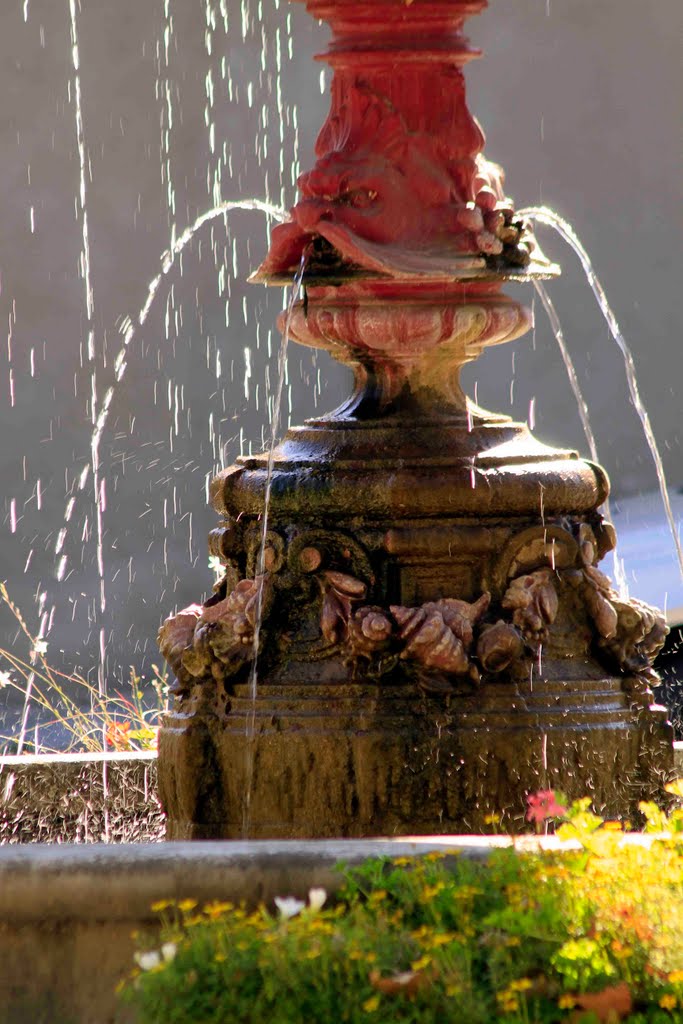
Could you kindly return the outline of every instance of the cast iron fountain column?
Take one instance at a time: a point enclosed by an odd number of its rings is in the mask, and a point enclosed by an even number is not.
[[[671,764],[672,744],[664,710],[652,703],[653,661],[667,631],[660,613],[638,602],[621,600],[596,564],[614,545],[614,531],[597,511],[609,492],[605,473],[573,452],[552,450],[535,440],[525,426],[474,407],[459,388],[459,368],[485,348],[520,337],[531,324],[527,309],[501,293],[502,282],[554,276],[559,270],[547,262],[503,191],[502,170],[482,157],[484,135],[467,109],[462,68],[475,55],[462,33],[464,19],[486,7],[485,0],[308,0],[308,11],[331,24],[332,107],[317,144],[317,164],[299,180],[301,195],[289,222],[275,229],[270,251],[255,280],[290,283],[304,260],[304,295],[287,325],[292,340],[326,349],[356,372],[356,392],[337,412],[290,430],[275,456],[262,574],[257,578],[268,455],[242,459],[213,482],[213,505],[224,518],[210,540],[226,571],[212,598],[165,621],[160,645],[175,674],[175,704],[160,734],[159,774],[170,838],[327,836],[483,830],[491,812],[521,820],[527,792],[559,785],[570,796],[589,794],[607,816],[628,815],[659,787]],[[263,618],[257,645],[254,634],[259,607]]]

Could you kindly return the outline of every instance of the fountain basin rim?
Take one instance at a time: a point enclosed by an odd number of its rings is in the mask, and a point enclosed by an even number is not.
[[[437,852],[481,860],[497,849],[514,847],[521,852],[532,853],[541,850],[569,850],[577,847],[554,837],[486,835],[432,835],[365,839],[168,841],[160,844],[62,844],[3,847],[0,851],[0,918],[6,922],[44,922],[57,919],[76,921],[152,921],[151,904],[160,899],[195,898],[199,903],[217,898],[231,898],[254,905],[278,895],[307,895],[309,887],[321,885],[332,894],[343,881],[335,868],[338,863],[355,864],[373,857],[417,856]],[[649,847],[656,835],[624,834],[624,844]]]

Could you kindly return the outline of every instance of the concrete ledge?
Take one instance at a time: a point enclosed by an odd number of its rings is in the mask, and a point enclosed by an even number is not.
[[[4,846],[0,848],[0,1021],[10,1024],[132,1024],[131,1013],[116,1005],[115,986],[133,967],[134,931],[148,931],[154,943],[155,918],[149,909],[156,900],[193,898],[202,903],[219,898],[254,905],[278,895],[306,896],[310,887],[323,886],[331,895],[340,887],[340,877],[333,869],[340,862],[354,864],[373,856],[400,856],[422,854],[435,850],[476,858],[486,858],[492,849],[513,844],[506,836],[438,836],[367,840],[185,843],[105,845]],[[563,847],[555,838],[526,837],[515,842],[521,851]],[[636,835],[624,837],[627,843],[649,843],[652,837]]]
[[[160,899],[194,898],[201,902],[219,898],[256,905],[277,895],[306,894],[311,886],[322,886],[332,893],[339,885],[339,876],[333,869],[338,862],[357,863],[375,856],[410,856],[435,850],[445,850],[476,858],[486,857],[492,848],[510,845],[508,837],[465,836],[364,840],[225,842],[172,842],[161,844],[132,844],[44,845],[0,847],[0,920],[9,921],[150,921],[150,905]],[[538,842],[531,836],[524,845]]]

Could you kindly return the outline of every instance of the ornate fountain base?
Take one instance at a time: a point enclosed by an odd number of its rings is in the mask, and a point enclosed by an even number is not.
[[[614,532],[596,511],[609,492],[604,471],[569,452],[545,448],[521,425],[474,409],[416,416],[407,431],[405,412],[371,419],[339,417],[292,429],[276,454],[265,553],[266,576],[254,582],[267,471],[266,456],[243,460],[213,481],[213,503],[226,518],[210,539],[227,572],[214,598],[169,620],[162,630],[162,649],[178,675],[176,705],[160,734],[159,782],[171,838],[281,838],[491,831],[493,820],[523,826],[527,793],[558,787],[572,799],[589,794],[604,816],[636,819],[638,801],[657,796],[672,766],[672,735],[664,709],[653,705],[650,662],[666,631],[654,610],[620,600],[594,564],[614,545]],[[264,611],[255,696],[250,685],[253,631],[259,594]],[[365,377],[353,409],[373,404]]]
[[[525,794],[556,787],[573,799],[589,794],[597,810],[609,819],[637,819],[637,801],[658,796],[671,742],[664,709],[632,709],[618,679],[601,676],[590,662],[547,664],[543,677],[523,684],[489,683],[477,690],[456,688],[448,698],[425,695],[410,684],[318,683],[260,686],[254,722],[247,686],[236,687],[227,716],[217,707],[205,715],[173,713],[162,732],[160,785],[168,815],[168,839],[357,837],[379,835],[467,833],[524,827]]]

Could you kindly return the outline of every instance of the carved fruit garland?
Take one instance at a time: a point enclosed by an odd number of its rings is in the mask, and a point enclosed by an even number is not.
[[[253,658],[255,625],[260,603],[262,614],[267,614],[272,598],[270,582],[267,576],[259,576],[252,580],[242,580],[223,600],[214,600],[202,606],[192,605],[166,620],[160,629],[158,640],[161,651],[176,676],[177,683],[169,688],[177,695],[189,692],[193,684],[210,676],[217,679],[232,675]]]
[[[488,592],[472,603],[449,597],[417,607],[359,605],[367,595],[367,585],[353,576],[327,569],[318,578],[322,593],[320,630],[329,645],[345,649],[353,660],[375,661],[380,675],[394,667],[398,660],[414,664],[423,689],[449,690],[448,676],[480,680],[480,673],[500,674],[546,641],[559,612],[558,583],[578,588],[596,632],[595,646],[625,675],[624,688],[638,703],[649,703],[652,696],[649,684],[658,680],[651,667],[669,632],[661,612],[640,601],[623,601],[613,589],[610,580],[592,564],[597,552],[592,534],[580,538],[580,571],[540,568],[511,580],[500,604],[513,620],[483,621],[490,608],[491,596]],[[192,605],[166,620],[158,633],[161,650],[178,680],[170,689],[177,695],[186,695],[194,684],[205,679],[226,679],[254,657],[254,634],[259,605],[265,618],[273,602],[272,580],[268,575],[242,581],[226,596],[201,605]]]

